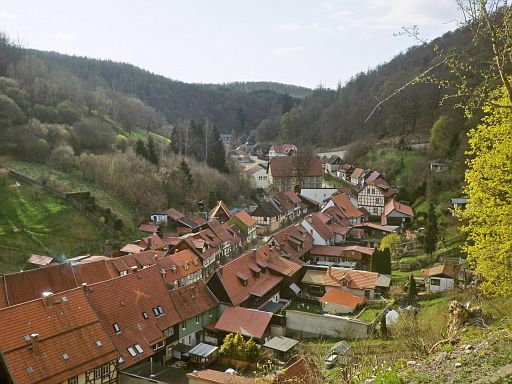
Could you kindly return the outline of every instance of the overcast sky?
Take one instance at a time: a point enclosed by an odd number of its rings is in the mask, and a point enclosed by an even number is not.
[[[393,36],[404,26],[418,25],[423,38],[431,39],[456,28],[459,15],[455,0],[206,0],[139,0],[67,0],[1,0],[0,5],[0,29],[14,39],[18,39],[25,47],[127,62],[174,79],[190,82],[216,83],[236,81],[273,81],[314,87],[320,84],[331,87],[357,73],[387,61],[414,43],[412,39],[404,36]]]

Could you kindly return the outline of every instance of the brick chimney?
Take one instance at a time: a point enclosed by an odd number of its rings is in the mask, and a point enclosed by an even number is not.
[[[38,356],[40,355],[39,342],[39,334],[37,333],[32,333],[30,336],[30,345],[34,356]]]

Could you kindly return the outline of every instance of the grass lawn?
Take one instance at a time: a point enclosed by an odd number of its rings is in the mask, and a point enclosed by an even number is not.
[[[414,172],[413,167],[413,162],[421,156],[421,152],[413,150],[403,150],[396,148],[383,148],[372,151],[368,154],[368,167],[375,169],[380,169],[384,170],[388,168],[393,164],[400,168],[399,172],[395,176],[393,181],[399,184],[401,180],[401,178]]]
[[[5,186],[0,184],[0,273],[14,272],[27,267],[25,260],[33,253],[49,255],[60,259],[64,256],[91,253],[100,253],[101,243],[110,236],[93,224],[77,210],[65,201],[54,197],[38,187],[22,183],[19,188],[11,187],[17,180],[8,176]]]
[[[357,320],[359,320],[370,323],[382,312],[382,309],[380,309],[366,308],[359,318],[358,316]]]
[[[393,270],[392,273],[392,283],[395,284],[402,285],[408,281],[410,275],[413,274],[413,276],[418,277],[422,276],[423,274],[422,269],[412,271],[408,272],[404,272],[397,270]]]
[[[2,158],[0,161],[0,166],[3,165],[30,177],[38,181],[43,176],[54,181],[60,189],[66,192],[77,191],[90,191],[92,195],[96,198],[97,204],[104,208],[110,208],[114,214],[123,221],[123,231],[127,238],[135,238],[139,235],[132,212],[129,207],[113,195],[106,191],[94,185],[87,183],[72,175],[64,173],[42,164],[31,163],[6,159]]]
[[[137,130],[132,132],[128,135],[128,133],[125,133],[126,137],[130,140],[135,140],[142,139],[143,141],[147,141],[148,135],[145,131],[139,130]],[[151,132],[150,134],[156,141],[161,142],[165,144],[170,144],[171,140],[165,137],[155,133]]]
[[[294,301],[292,301],[286,308],[285,310],[294,310],[312,313],[317,314],[322,314],[322,312],[320,304],[305,303]]]

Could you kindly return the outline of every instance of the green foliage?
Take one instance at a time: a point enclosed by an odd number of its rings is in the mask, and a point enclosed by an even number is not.
[[[437,220],[436,208],[434,204],[430,202],[428,211],[427,224],[425,228],[424,242],[425,248],[425,252],[431,256],[436,249],[438,238],[438,234],[439,230]]]
[[[16,103],[9,97],[0,93],[0,129],[6,127],[23,123],[26,119],[26,116]]]
[[[469,142],[470,148],[467,154],[471,156],[467,163],[468,167],[466,174],[466,184],[464,191],[469,197],[470,203],[466,209],[459,213],[466,224],[463,228],[468,237],[465,249],[474,265],[476,273],[486,278],[481,289],[486,293],[492,295],[508,296],[512,295],[512,235],[511,227],[512,209],[512,128],[512,113],[510,107],[510,102],[504,88],[494,93],[493,98],[484,109],[486,115],[481,125],[469,132]]]
[[[243,336],[239,333],[234,334],[230,333],[224,338],[223,343],[219,350],[220,354],[224,356],[239,360],[249,361],[254,362],[258,358],[259,354],[259,350],[256,344],[252,338],[245,340]]]
[[[185,179],[188,186],[191,187],[193,184],[193,177],[189,166],[185,159],[182,159],[179,165],[179,169],[181,173]],[[213,193],[214,193],[211,189],[209,192],[209,196]]]
[[[416,283],[413,275],[411,274],[409,278],[407,290],[407,296],[411,299],[415,298],[416,297],[418,292],[417,291]]]
[[[386,321],[386,317],[384,314],[380,317],[379,330],[382,339],[387,340],[388,336],[388,333]]]
[[[147,147],[147,159],[153,164],[158,165],[160,158],[155,142],[152,136],[150,136],[152,135],[148,136]]]
[[[61,122],[67,124],[72,124],[78,121],[82,117],[82,113],[79,108],[76,107],[70,100],[65,100],[57,104],[57,110],[59,114]]]
[[[430,143],[429,148],[434,158],[447,158],[451,156],[458,145],[458,136],[461,131],[461,127],[462,123],[451,116],[441,115],[436,121],[432,127],[430,135]]]
[[[220,134],[216,126],[214,124],[210,130],[209,134],[208,145],[208,154],[207,165],[211,167],[215,168],[221,172],[227,172],[226,160],[226,156],[224,146],[221,139]]]
[[[376,248],[372,254],[370,260],[370,271],[375,272],[382,274],[386,274],[391,275],[391,253],[389,248],[385,248],[382,250]]]
[[[33,106],[31,111],[31,115],[35,118],[42,122],[49,123],[57,123],[61,121],[60,115],[56,108],[49,106],[37,104]]]
[[[127,136],[121,135],[120,134],[116,136],[115,140],[115,144],[116,148],[122,152],[124,152],[128,147],[128,139],[125,137]]]

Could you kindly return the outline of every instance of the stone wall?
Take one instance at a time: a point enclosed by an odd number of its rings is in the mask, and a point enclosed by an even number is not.
[[[309,338],[324,336],[345,339],[357,339],[366,338],[368,334],[368,324],[361,321],[349,318],[331,315],[321,315],[298,311],[290,310],[286,312],[286,323],[287,335],[296,339]]]

